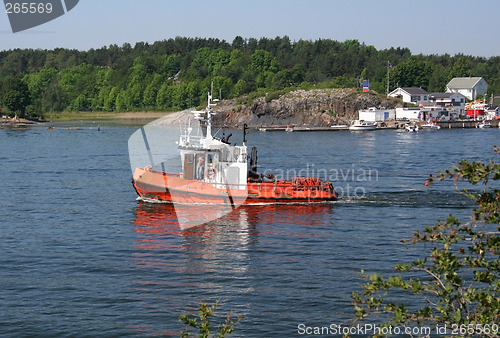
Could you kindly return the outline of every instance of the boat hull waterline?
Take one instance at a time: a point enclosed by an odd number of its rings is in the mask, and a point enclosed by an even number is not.
[[[182,175],[178,174],[152,170],[147,168],[137,168],[134,174],[132,183],[138,195],[145,200],[186,204],[222,204],[233,205],[299,203],[317,203],[337,200],[338,195],[331,184],[317,178],[299,177],[288,180],[278,180],[270,182],[250,182],[242,189],[233,185],[227,185],[223,186],[202,181],[182,179]]]

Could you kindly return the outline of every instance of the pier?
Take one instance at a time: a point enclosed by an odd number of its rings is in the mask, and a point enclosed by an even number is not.
[[[261,131],[281,131],[296,132],[319,131],[326,131],[349,130],[349,125],[334,125],[327,127],[316,127],[294,126],[269,126],[257,128]],[[443,129],[464,128],[476,128],[478,124],[483,121],[463,120],[455,120],[453,121],[440,121],[435,123]],[[398,129],[404,129],[407,123],[415,123],[420,127],[428,122],[421,121],[417,122],[401,121],[386,121],[378,123],[377,130]],[[491,123],[492,128],[499,128],[500,120],[489,120],[486,122]]]

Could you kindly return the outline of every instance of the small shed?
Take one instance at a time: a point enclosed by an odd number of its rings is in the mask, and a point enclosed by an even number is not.
[[[361,120],[371,122],[380,122],[390,120],[395,120],[396,116],[395,110],[393,109],[386,109],[382,108],[378,109],[378,108],[373,107],[365,110],[359,110],[358,115],[359,113],[359,120]]]

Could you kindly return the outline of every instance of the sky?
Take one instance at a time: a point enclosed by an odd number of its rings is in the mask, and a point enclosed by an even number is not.
[[[49,22],[22,32],[12,33],[8,17],[4,8],[0,7],[0,50],[19,48],[45,49],[64,48],[84,50],[117,44],[145,42],[151,43],[179,36],[186,37],[218,38],[231,42],[237,36],[248,38],[274,37],[287,35],[292,41],[326,39],[341,41],[352,39],[373,46],[378,50],[394,47],[408,47],[413,54],[461,54],[486,57],[500,56],[500,21],[497,16],[500,11],[500,1],[496,0],[348,0],[166,0],[80,0],[78,5],[64,15]]]

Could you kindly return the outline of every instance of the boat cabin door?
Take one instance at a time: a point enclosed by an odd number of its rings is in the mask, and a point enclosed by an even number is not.
[[[185,154],[184,157],[184,168],[183,177],[184,179],[193,180],[194,178],[194,154]]]
[[[216,180],[216,172],[220,169],[217,167],[218,163],[218,154],[210,153],[209,153],[207,157],[207,176],[208,180],[212,182]]]

